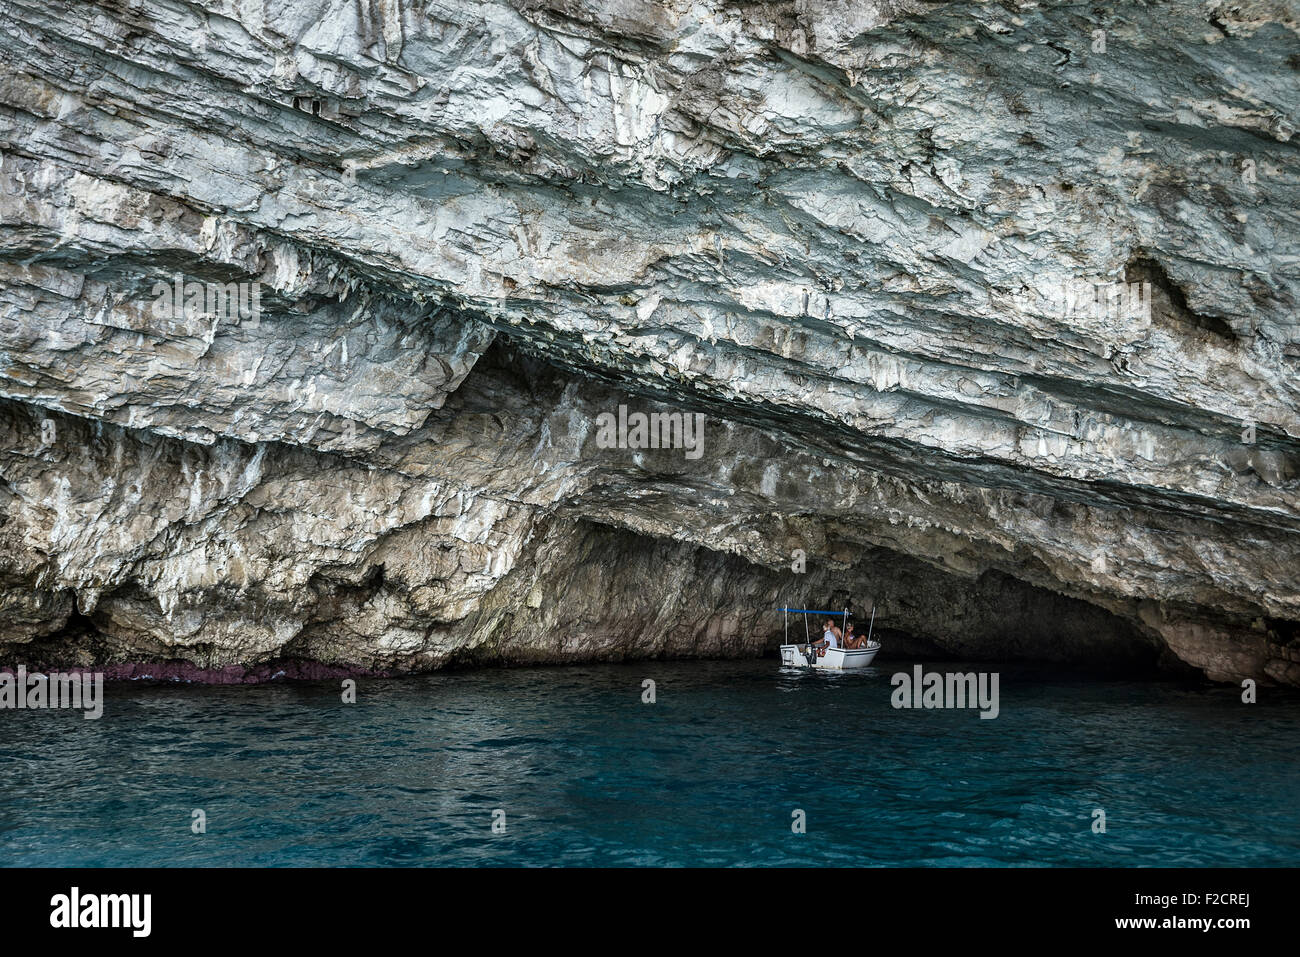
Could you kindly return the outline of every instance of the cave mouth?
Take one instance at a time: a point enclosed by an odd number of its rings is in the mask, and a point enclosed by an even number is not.
[[[1014,668],[1019,673],[1102,679],[1196,678],[1200,673],[1181,663],[1142,627],[1099,606],[989,570],[973,578],[889,549],[864,545],[847,568],[811,569],[802,576],[754,564],[743,557],[583,518],[552,517],[539,529],[516,566],[464,619],[434,627],[451,642],[436,656],[363,657],[337,645],[337,626],[349,626],[369,602],[391,602],[403,586],[376,564],[355,585],[315,576],[316,601],[299,633],[274,652],[248,661],[232,659],[213,643],[176,646],[117,638],[74,609],[63,628],[32,641],[1,646],[6,659],[40,670],[94,669],[113,679],[238,683],[418,674],[434,671],[668,660],[779,660],[778,647],[786,637],[780,606],[845,608],[864,632],[874,607],[874,636],[883,644],[874,669],[903,671],[917,663],[945,662]],[[800,621],[791,619],[790,641],[803,641]],[[545,600],[529,601],[540,590]]]
[[[743,439],[725,451],[737,481],[749,484],[741,520],[723,506],[706,506],[703,521],[715,513],[735,523],[727,549],[700,545],[701,529],[674,529],[674,522],[718,495],[707,472],[690,472],[683,461],[634,465],[624,457],[593,464],[607,481],[542,511],[512,569],[478,596],[478,606],[457,616],[420,610],[419,595],[447,583],[404,568],[401,548],[390,565],[383,546],[358,567],[322,568],[311,575],[301,596],[274,593],[257,581],[246,594],[218,588],[208,593],[214,615],[247,620],[248,610],[292,608],[291,638],[246,658],[246,648],[213,640],[181,642],[113,633],[113,603],[132,605],[133,613],[162,607],[154,596],[131,582],[101,596],[99,609],[88,617],[74,611],[63,627],[41,638],[3,648],[9,659],[47,668],[101,664],[123,677],[161,674],[178,680],[253,681],[335,674],[403,674],[457,668],[700,658],[740,659],[774,656],[782,638],[779,607],[855,608],[861,625],[874,605],[877,634],[886,640],[876,667],[896,667],[914,661],[1010,663],[1102,677],[1195,676],[1141,620],[1053,589],[1051,572],[1039,563],[1025,567],[1027,581],[1009,570],[945,567],[944,551],[924,557],[873,543],[877,534],[889,534],[888,523],[867,511],[848,522],[818,512],[834,502],[783,500],[799,493],[799,483],[780,477],[765,500],[763,474],[788,437],[772,425],[723,423]],[[551,424],[642,393],[634,382],[593,376],[535,354],[507,336],[498,336],[465,379],[411,439],[415,449],[471,424],[474,443],[499,440],[514,428],[545,435]],[[796,573],[733,543],[793,531],[822,542],[808,568]],[[367,644],[367,628],[423,635],[409,650],[383,655]],[[302,457],[290,469],[313,475],[340,457],[279,446],[283,454]],[[456,550],[435,536],[423,541],[418,536],[402,548]],[[376,618],[375,609],[397,609],[388,619]],[[945,548],[967,547],[954,539]]]

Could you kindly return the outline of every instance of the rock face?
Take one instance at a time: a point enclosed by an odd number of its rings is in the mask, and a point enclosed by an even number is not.
[[[1300,11],[1288,2],[1055,5],[812,0],[750,4],[685,0],[100,0],[0,0],[0,663],[80,665],[169,660],[213,670],[290,660],[397,673],[453,663],[758,654],[780,638],[780,603],[874,602],[893,648],[980,657],[1195,669],[1214,679],[1300,683],[1300,178],[1294,136],[1300,99]],[[636,413],[658,412],[701,431],[672,448],[619,447],[607,439],[623,405],[637,446]]]

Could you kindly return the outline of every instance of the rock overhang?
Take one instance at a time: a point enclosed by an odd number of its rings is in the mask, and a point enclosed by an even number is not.
[[[353,29],[327,3],[291,3],[276,23],[203,5],[12,4],[3,137],[4,309],[9,571],[14,640],[56,635],[82,619],[122,657],[142,647],[222,665],[292,651],[380,667],[417,667],[533,640],[493,619],[536,541],[591,543],[590,523],[721,554],[780,575],[795,548],[825,567],[816,587],[882,590],[846,556],[879,548],[969,582],[994,574],[1106,610],[1116,632],[1165,648],[1214,677],[1295,681],[1297,466],[1296,184],[1291,136],[1298,83],[1284,53],[1297,28],[1283,7],[1179,5],[1165,17],[1118,7],[1082,14],[1017,7],[791,3],[755,11],[721,5],[483,5],[456,27],[409,4],[377,5]],[[198,336],[142,321],[151,277],[264,283],[270,305],[256,330],[231,322]],[[595,417],[622,400],[708,415],[710,452],[699,462],[594,448]],[[1076,282],[1152,285],[1150,318],[1056,308],[1061,287]],[[77,420],[94,424],[103,457],[61,455],[40,429],[86,436]],[[906,619],[913,630],[961,645],[941,606]],[[161,524],[104,550],[102,527],[135,528],[138,510],[156,510]],[[740,599],[694,583],[714,604],[686,614],[734,616]],[[112,503],[118,479],[159,497]],[[231,482],[257,456],[260,490]],[[771,620],[747,612],[744,628],[761,634]],[[605,638],[576,645],[598,657]]]

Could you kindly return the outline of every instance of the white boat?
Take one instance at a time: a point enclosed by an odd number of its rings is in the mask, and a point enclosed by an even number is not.
[[[881,643],[870,640],[874,625],[874,606],[872,612],[869,633],[865,647],[849,649],[843,647],[820,649],[814,646],[808,627],[807,616],[838,617],[842,616],[847,630],[848,611],[833,612],[788,608],[779,609],[785,613],[785,627],[786,641],[780,647],[783,666],[810,668],[822,670],[845,671],[862,669],[870,664],[881,647]],[[790,613],[805,615],[805,629],[808,639],[804,644],[789,644],[788,617]]]
[[[880,643],[872,642],[866,648],[856,649],[827,649],[819,656],[816,650],[807,645],[790,644],[781,646],[782,661],[784,665],[794,667],[808,667],[827,670],[854,670],[867,667],[880,649]]]

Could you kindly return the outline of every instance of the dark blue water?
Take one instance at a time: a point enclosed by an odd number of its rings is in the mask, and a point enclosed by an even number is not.
[[[667,663],[457,673],[358,684],[358,704],[343,705],[338,683],[229,687],[113,685],[99,722],[72,712],[0,711],[0,863],[7,865],[994,865],[1294,865],[1300,862],[1300,696],[1264,688],[1259,705],[1243,705],[1237,689],[1067,678],[1001,668],[999,718],[982,721],[975,710],[894,710],[889,664],[861,675],[792,674],[767,662]],[[192,810],[206,811],[207,834],[191,833]],[[657,703],[643,705],[641,682],[657,681]],[[1106,834],[1091,830],[1096,808],[1106,811]],[[794,810],[806,814],[806,834],[791,832]],[[505,833],[491,830],[496,809],[504,811]],[[931,670],[987,670],[932,663]]]

